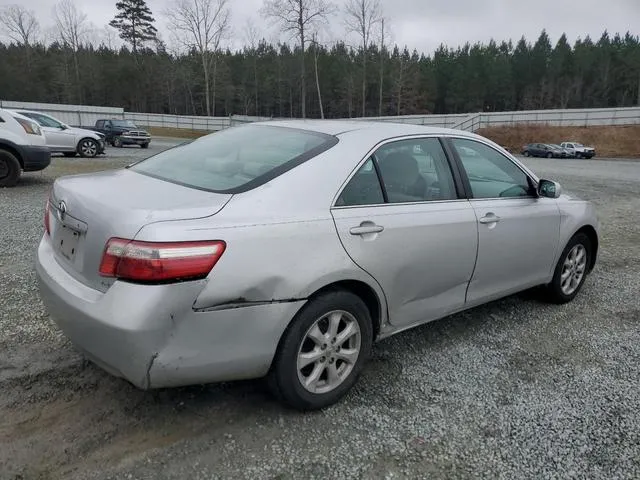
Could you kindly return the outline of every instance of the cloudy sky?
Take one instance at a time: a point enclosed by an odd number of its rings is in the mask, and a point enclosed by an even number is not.
[[[453,47],[468,42],[510,39],[518,40],[523,34],[533,42],[543,28],[547,30],[553,42],[565,31],[571,42],[588,34],[597,39],[606,28],[610,33],[631,31],[635,35],[640,34],[640,0],[381,0],[385,15],[389,20],[393,42],[430,54],[441,42]],[[233,37],[230,41],[232,48],[240,46],[246,38],[245,27],[249,18],[265,38],[272,40],[278,39],[276,30],[258,14],[263,0],[229,0],[232,13]],[[78,7],[85,12],[95,27],[97,36],[101,35],[104,27],[115,14],[115,0],[75,0]],[[0,5],[18,3],[35,12],[44,29],[51,26],[52,9],[57,0],[0,0]],[[146,0],[157,20],[164,39],[169,40],[170,36],[164,26],[163,13],[172,2],[169,0]],[[339,13],[332,18],[329,26],[322,34],[326,43],[345,38],[341,17]],[[333,0],[339,8],[346,0]]]

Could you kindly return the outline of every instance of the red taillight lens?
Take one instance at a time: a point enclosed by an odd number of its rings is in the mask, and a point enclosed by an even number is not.
[[[134,241],[118,238],[112,238],[107,243],[100,266],[99,272],[102,276],[147,283],[200,279],[206,277],[222,255],[225,249],[225,243],[221,241],[171,242],[148,242]]]
[[[50,203],[48,199],[47,199],[44,216],[44,224],[45,230],[48,235],[50,235]]]

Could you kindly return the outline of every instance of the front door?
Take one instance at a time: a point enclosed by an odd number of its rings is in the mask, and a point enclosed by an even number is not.
[[[489,145],[470,139],[453,138],[451,142],[459,157],[473,197],[470,201],[478,219],[478,235],[479,243],[477,264],[467,294],[467,303],[472,304],[481,303],[549,281],[559,240],[560,215],[556,200],[536,196],[534,181],[513,161]]]
[[[52,151],[72,151],[76,149],[75,138],[75,134],[61,123],[55,119],[46,115],[33,113],[29,115],[40,124],[45,136],[47,144]]]
[[[477,223],[473,208],[467,200],[459,198],[449,164],[438,138],[414,138],[390,142],[380,147],[371,158],[367,159],[345,187],[332,211],[338,233],[346,251],[356,264],[375,278],[384,291],[389,309],[389,317],[392,324],[403,326],[439,318],[464,306],[466,288],[473,272],[477,249]]]

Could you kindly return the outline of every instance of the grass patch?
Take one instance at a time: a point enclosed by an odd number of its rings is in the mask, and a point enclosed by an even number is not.
[[[207,135],[212,132],[200,130],[182,129],[178,128],[164,127],[146,127],[146,130],[153,136],[194,139]]]
[[[537,124],[539,125],[521,125],[497,127],[489,127],[478,130],[477,133],[490,139],[514,153],[519,153],[524,145],[530,143],[553,143],[558,144],[564,141],[576,141],[595,148],[597,157],[623,157],[640,158],[640,125],[626,126],[561,127]]]

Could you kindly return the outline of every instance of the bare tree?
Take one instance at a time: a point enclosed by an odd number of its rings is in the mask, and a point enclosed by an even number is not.
[[[261,12],[272,19],[281,26],[283,32],[290,33],[297,38],[300,47],[301,75],[301,88],[300,92],[301,100],[301,114],[302,118],[306,118],[306,93],[305,70],[305,47],[308,33],[310,28],[314,26],[327,21],[328,16],[332,14],[335,10],[335,6],[327,0],[264,0],[264,4]]]
[[[248,43],[251,55],[253,58],[253,74],[255,110],[255,115],[259,116],[259,103],[258,86],[257,63],[258,57],[257,50],[259,38],[259,31],[251,18],[248,18],[246,22],[245,31],[246,42]]]
[[[78,50],[86,38],[88,31],[87,15],[78,9],[72,0],[62,0],[55,5],[53,11],[57,32],[59,39],[63,45],[71,50],[73,59],[77,90],[78,94],[78,101],[82,102],[82,92],[80,80],[80,71],[78,57]]]
[[[379,90],[379,97],[378,116],[382,116],[383,98],[384,72],[385,43],[385,18],[381,18],[380,44],[380,48],[379,59],[380,67]]]
[[[34,12],[26,9],[23,6],[16,4],[4,6],[0,10],[0,22],[2,29],[10,39],[21,45],[28,47],[36,42],[39,31],[39,24],[35,16]]]
[[[325,119],[324,114],[320,84],[319,80],[318,63],[318,47],[317,34],[314,33],[312,37],[313,50],[314,58],[314,63],[315,81],[316,85],[319,104],[321,119]]]
[[[200,56],[205,85],[205,93],[206,111],[208,116],[215,115],[215,104],[211,107],[215,100],[215,55],[218,51],[221,43],[230,29],[230,12],[227,6],[229,0],[179,0],[173,4],[170,10],[165,11],[171,29],[179,42],[189,50],[195,49]],[[213,75],[214,85],[213,103],[211,97],[211,69],[212,65],[214,69]]]
[[[367,74],[366,70],[368,49],[373,29],[382,19],[381,12],[380,0],[348,0],[345,6],[345,12],[346,16],[345,21],[348,30],[356,33],[361,37],[362,55],[362,117],[366,116],[366,94]]]

